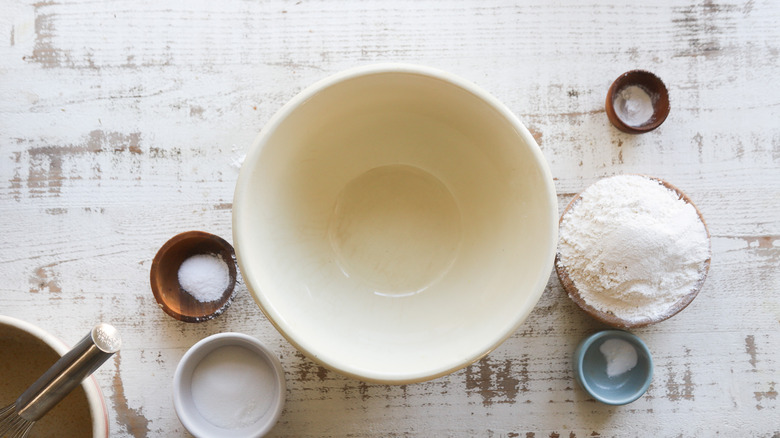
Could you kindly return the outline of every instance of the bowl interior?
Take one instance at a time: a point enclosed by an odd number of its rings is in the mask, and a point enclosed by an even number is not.
[[[649,386],[653,372],[652,358],[645,344],[635,336],[626,332],[613,330],[602,332],[584,342],[575,360],[577,365],[576,373],[582,386],[591,396],[604,403],[615,405],[627,404],[635,400],[643,394]],[[609,377],[607,373],[607,360],[600,349],[603,343],[610,339],[618,338],[627,341],[637,350],[637,364],[627,372]]]
[[[0,394],[0,406],[9,405],[60,358],[60,354],[51,346],[36,336],[12,324],[0,321]],[[103,436],[94,432],[104,429],[105,418],[93,418],[92,404],[100,404],[99,409],[103,409],[102,400],[89,400],[83,386],[94,384],[90,379],[83,384],[76,388],[42,418],[36,422],[30,435],[32,437],[82,437]],[[93,426],[93,422],[97,424],[97,429]]]
[[[354,377],[391,383],[431,378],[462,367],[482,356],[512,333],[535,305],[549,277],[556,239],[557,203],[551,177],[537,145],[526,129],[496,101],[452,79],[413,71],[375,71],[345,76],[308,90],[287,105],[263,131],[248,154],[238,181],[234,203],[234,240],[242,273],[260,306],[286,338],[316,361]]]

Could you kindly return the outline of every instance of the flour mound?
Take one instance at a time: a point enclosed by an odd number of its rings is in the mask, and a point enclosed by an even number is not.
[[[559,260],[586,303],[603,312],[612,313],[617,317],[632,322],[661,317],[677,302],[693,290],[703,275],[703,264],[710,256],[709,240],[706,229],[695,208],[658,181],[636,175],[622,175],[600,180],[584,191],[565,215],[560,225]]]

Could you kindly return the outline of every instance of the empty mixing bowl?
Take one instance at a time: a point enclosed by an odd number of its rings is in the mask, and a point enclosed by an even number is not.
[[[249,290],[268,318],[290,342],[312,359],[326,367],[362,380],[398,384],[437,378],[482,358],[516,330],[537,302],[549,278],[557,239],[557,202],[552,178],[542,153],[530,133],[504,105],[474,85],[448,73],[420,66],[384,64],[352,69],[325,79],[302,91],[270,120],[248,151],[237,182],[233,206],[234,243],[240,267]]]

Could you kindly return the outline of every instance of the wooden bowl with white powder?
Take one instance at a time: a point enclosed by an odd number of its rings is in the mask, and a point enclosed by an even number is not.
[[[701,213],[684,193],[666,181],[642,175],[619,175],[600,180],[576,196],[564,210],[559,223],[559,241],[555,264],[557,274],[564,289],[576,304],[595,319],[617,328],[636,328],[666,320],[687,307],[697,295],[705,280],[711,260],[710,236]]]
[[[605,106],[606,113],[610,121],[617,129],[630,134],[641,134],[654,130],[664,122],[670,111],[670,102],[668,90],[662,80],[653,73],[643,70],[631,70],[618,77],[609,88],[606,99]]]
[[[237,272],[234,249],[228,242],[218,236],[201,231],[188,231],[177,235],[166,242],[158,251],[153,260],[150,272],[151,287],[159,306],[169,315],[178,320],[185,322],[200,322],[210,320],[224,312],[231,304],[235,287]]]

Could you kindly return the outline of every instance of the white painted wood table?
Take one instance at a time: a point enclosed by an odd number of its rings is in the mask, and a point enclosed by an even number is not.
[[[497,436],[510,437],[717,436],[780,437],[780,119],[780,3],[768,0],[622,2],[609,0],[509,2],[150,1],[93,1],[37,2],[0,0],[0,313],[31,321],[73,344],[96,320],[116,324],[124,338],[124,350],[96,373],[109,407],[112,437],[187,437],[173,410],[171,390],[174,369],[187,348],[206,335],[238,330],[261,339],[279,354],[288,375],[287,403],[273,436]],[[386,387],[348,379],[304,359],[266,320],[242,284],[230,309],[215,320],[200,324],[179,323],[158,309],[148,284],[151,259],[162,244],[176,233],[200,228],[231,240],[231,198],[242,155],[268,118],[303,87],[341,69],[382,61],[405,61],[442,68],[474,82],[502,100],[531,129],[552,169],[561,208],[579,191],[603,176],[633,172],[662,177],[684,190],[701,209],[712,233],[713,263],[703,290],[691,306],[669,321],[635,331],[647,342],[655,358],[655,377],[646,395],[628,406],[608,407],[589,398],[574,382],[569,358],[578,340],[603,327],[582,313],[565,295],[553,273],[542,298],[526,323],[486,359],[446,377],[419,384]],[[609,124],[603,107],[607,88],[618,75],[633,68],[651,69],[667,83],[672,99],[671,115],[658,130],[639,136],[623,134]]]

